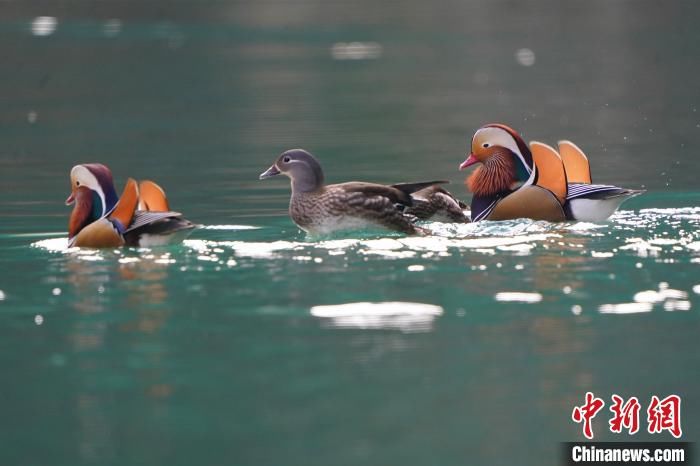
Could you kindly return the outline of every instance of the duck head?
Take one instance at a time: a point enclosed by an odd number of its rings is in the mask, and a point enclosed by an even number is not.
[[[292,149],[281,154],[273,165],[259,176],[260,179],[264,179],[281,174],[285,175],[291,179],[292,192],[311,192],[320,189],[324,183],[324,177],[322,169],[318,161],[308,152],[302,149]]]
[[[66,200],[66,206],[75,203],[69,222],[69,238],[72,238],[86,226],[110,213],[118,202],[118,197],[115,191],[111,171],[104,165],[95,163],[77,165],[73,167],[70,174],[71,186],[71,194]]]
[[[472,138],[470,155],[459,167],[460,171],[474,164],[482,164],[466,181],[468,189],[477,196],[490,196],[504,192],[513,191],[523,185],[533,183],[535,176],[535,170],[531,152],[521,136],[514,129],[502,124],[488,124],[478,129]]]

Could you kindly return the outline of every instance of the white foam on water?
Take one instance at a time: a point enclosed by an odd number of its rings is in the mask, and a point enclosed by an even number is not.
[[[686,300],[669,300],[664,303],[664,310],[669,312],[678,311],[687,311],[691,309],[691,303]]]
[[[55,252],[64,252],[68,250],[68,238],[64,237],[59,238],[54,238],[46,239],[35,242],[30,246],[34,247],[44,249],[48,251]]]
[[[700,207],[682,207],[680,208],[651,208],[641,209],[639,212],[640,215],[644,215],[649,214],[663,216],[671,216],[676,217],[682,215],[687,216],[691,218],[700,220]]]
[[[655,238],[650,240],[649,239],[648,243],[655,246],[674,245],[678,244],[681,242],[679,240],[666,238]]]
[[[636,293],[633,298],[634,301],[640,303],[658,303],[664,301],[663,293],[657,291],[651,290],[646,290]]]
[[[608,304],[604,304],[598,307],[598,312],[602,314],[630,314],[651,312],[653,308],[653,304],[648,302],[630,302],[632,303]]]
[[[309,243],[302,243],[290,241],[256,242],[234,241],[223,241],[195,240],[189,239],[183,241],[183,245],[200,253],[201,256],[209,255],[213,249],[229,248],[234,250],[236,254],[243,257],[260,258],[274,258],[278,256],[280,251],[296,251],[301,249]]]
[[[607,228],[608,226],[607,224],[584,222],[578,222],[576,223],[567,225],[565,228],[567,230],[577,232],[583,232],[598,229]]]
[[[530,253],[535,246],[534,244],[530,243],[517,243],[519,244],[505,245],[501,245],[496,248],[500,251],[514,252],[518,255],[526,255]]]
[[[370,250],[395,250],[401,249],[405,246],[401,241],[391,238],[384,238],[380,239],[361,241],[360,244],[364,246]]]
[[[340,250],[349,248],[358,244],[361,240],[351,239],[341,239],[337,240],[329,240],[320,242],[316,244],[316,247],[323,249],[334,250]]]
[[[626,251],[628,250],[633,252],[640,257],[657,257],[662,250],[663,252],[663,248],[653,245],[649,242],[639,238],[634,238],[626,240],[628,244],[619,247],[619,250]]]
[[[688,292],[681,290],[669,288],[668,282],[661,282],[658,287],[658,291],[654,290],[646,290],[638,292],[634,295],[633,300],[637,303],[652,306],[660,303],[665,311],[686,311],[691,309],[691,303],[687,300]]]
[[[511,302],[534,303],[541,302],[543,297],[541,293],[525,292],[498,292],[494,297],[495,301],[506,302]]]
[[[336,305],[325,305],[313,306],[310,310],[311,315],[322,319],[331,326],[341,328],[376,329],[392,329],[404,332],[418,332],[431,330],[434,319],[444,313],[443,307],[429,304],[409,302],[355,302]]]
[[[645,258],[650,257],[670,263],[677,260],[700,262],[700,257],[677,258],[684,253],[700,251],[700,207],[670,209],[646,209],[640,212],[620,211],[609,221],[601,224],[584,222],[568,223],[552,223],[522,219],[498,222],[487,221],[464,224],[425,222],[420,224],[434,233],[429,236],[396,236],[361,238],[305,238],[301,240],[241,241],[234,237],[236,231],[255,230],[258,226],[230,224],[204,225],[198,228],[205,231],[232,232],[230,240],[187,239],[183,243],[184,248],[178,253],[177,260],[181,261],[181,253],[188,260],[225,265],[227,261],[242,258],[270,260],[291,259],[303,262],[320,263],[326,258],[345,255],[384,258],[394,260],[399,259],[448,257],[466,252],[487,256],[506,255],[510,257],[537,254],[539,250],[578,249],[583,254],[596,258],[612,258],[619,254],[630,254]],[[67,238],[45,238],[55,233],[47,233],[32,246],[53,252],[68,253],[84,260],[102,260],[111,255],[107,251],[77,248],[67,249]],[[124,263],[150,259],[142,254],[145,250],[139,250],[137,257],[116,257]],[[592,247],[580,238],[606,236],[606,241]],[[672,225],[677,234],[668,231],[668,225]],[[118,256],[125,253],[118,249],[113,253]],[[170,258],[161,262],[172,263],[174,259]],[[297,258],[310,257],[311,261]]]
[[[140,262],[140,259],[136,257],[123,257],[118,260],[119,263],[124,264],[135,263]]]
[[[365,239],[348,239],[326,240],[317,242],[309,241],[286,241],[282,240],[266,242],[244,241],[185,240],[182,244],[202,255],[211,255],[215,249],[218,254],[227,248],[232,250],[236,256],[264,259],[271,259],[286,257],[286,253],[305,252],[316,258],[314,251],[322,251],[330,256],[343,255],[349,250],[361,255],[379,256],[391,259],[413,258],[419,253],[427,252],[448,257],[451,249],[460,250],[468,249],[485,254],[495,254],[495,247],[502,251],[519,255],[529,254],[538,243],[553,237],[561,237],[556,234],[541,233],[525,235],[469,238],[457,239],[438,236]]]
[[[222,245],[230,245],[239,256],[255,258],[271,258],[278,257],[279,253],[283,251],[295,251],[302,250],[306,244],[297,242],[287,241],[261,242],[246,242],[238,241],[240,242],[222,243]]]
[[[358,251],[359,254],[364,255],[371,255],[382,256],[385,258],[401,259],[410,258],[416,257],[417,253],[414,251],[402,251],[374,249],[369,249],[367,250],[362,250]]]

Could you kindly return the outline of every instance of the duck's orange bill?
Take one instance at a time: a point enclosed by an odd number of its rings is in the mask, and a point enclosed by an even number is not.
[[[479,162],[476,157],[472,154],[470,154],[466,160],[459,166],[459,170],[462,170],[472,165],[479,163]]]

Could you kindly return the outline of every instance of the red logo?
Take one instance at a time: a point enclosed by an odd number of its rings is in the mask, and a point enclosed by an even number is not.
[[[586,403],[583,405],[574,407],[572,414],[572,418],[574,422],[579,423],[583,422],[583,433],[586,438],[593,439],[592,420],[603,407],[605,403],[602,399],[594,397],[593,393],[587,391],[586,396]]]
[[[609,421],[610,431],[614,433],[621,433],[623,427],[627,429],[630,435],[634,435],[639,429],[639,419],[640,403],[636,397],[631,397],[627,402],[623,404],[623,399],[614,393],[612,396],[613,404],[610,408],[610,411],[615,415]]]
[[[677,438],[682,437],[680,406],[681,408],[681,400],[680,396],[673,394],[661,400],[656,396],[652,396],[647,411],[647,429],[650,435],[667,431]],[[622,433],[624,428],[630,436],[638,432],[640,427],[639,418],[641,406],[637,397],[630,397],[627,401],[614,393],[611,397],[613,403],[609,409],[613,415],[608,422],[610,431],[614,433]],[[588,439],[594,439],[592,420],[606,403],[600,398],[595,397],[592,392],[586,392],[584,405],[574,407],[571,416],[574,422],[583,424],[582,428],[584,436]]]
[[[667,430],[676,438],[681,438],[682,432],[680,422],[680,412],[681,398],[676,395],[670,395],[661,400],[656,396],[652,396],[651,402],[647,410],[648,420],[648,431],[650,434],[657,433]]]

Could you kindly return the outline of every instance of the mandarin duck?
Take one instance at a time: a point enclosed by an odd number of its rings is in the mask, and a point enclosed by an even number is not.
[[[536,220],[559,221],[570,220],[596,222],[603,221],[610,217],[624,201],[645,191],[629,189],[608,185],[591,184],[590,168],[587,156],[571,141],[559,141],[559,152],[544,143],[532,141],[529,147],[515,130],[503,124],[488,124],[477,130],[472,139],[470,156],[459,166],[460,170],[476,164],[481,164],[466,180],[467,187],[473,194],[471,205],[472,221],[528,218]]]
[[[324,184],[324,176],[321,166],[314,156],[302,149],[293,149],[282,153],[271,167],[259,176],[260,180],[283,174],[290,178],[292,190],[289,209],[290,216],[298,227],[310,234],[321,235],[337,231],[376,227],[380,227],[408,234],[426,234],[426,230],[413,224],[412,217],[404,214],[403,209],[415,205],[411,194],[425,188],[445,182],[436,181],[417,183],[405,183],[391,186],[364,182],[350,182],[328,185]]]
[[[182,241],[191,232],[195,225],[182,217],[180,213],[170,211],[167,199],[161,187],[151,181],[143,181],[137,185],[136,181],[129,178],[120,199],[116,193],[111,172],[105,165],[94,163],[75,165],[70,172],[71,186],[71,193],[66,201],[66,205],[75,204],[69,220],[69,247],[90,247],[94,248],[128,246],[139,246],[146,247],[164,245]]]
[[[413,206],[407,207],[403,210],[405,214],[414,216],[417,220],[426,220],[450,223],[467,223],[471,220],[465,210],[468,206],[463,202],[459,200],[448,191],[441,186],[433,185],[410,194],[413,199]],[[402,185],[391,185],[397,187]]]

